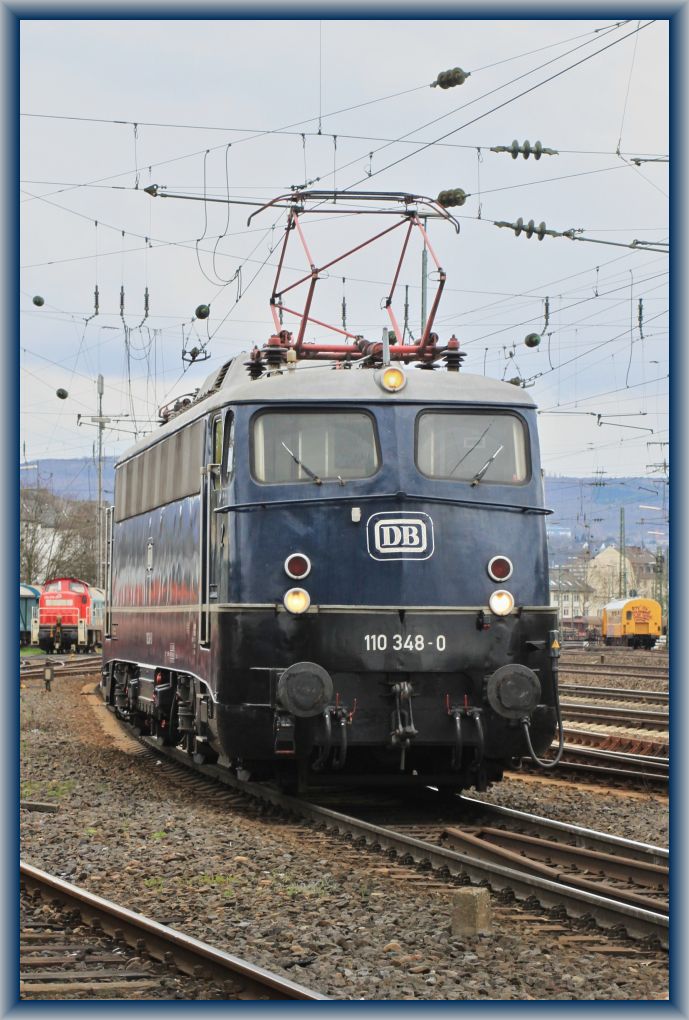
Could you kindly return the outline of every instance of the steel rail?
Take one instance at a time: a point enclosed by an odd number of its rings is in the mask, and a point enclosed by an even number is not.
[[[669,759],[665,757],[614,751],[593,747],[564,743],[564,754],[554,778],[561,772],[587,772],[592,775],[639,784],[667,784],[669,780]],[[536,770],[527,759],[522,764],[531,774]],[[558,746],[554,743],[553,750]]]
[[[316,825],[382,851],[393,852],[403,860],[422,865],[451,876],[464,876],[475,882],[486,882],[495,890],[509,889],[519,899],[531,899],[535,896],[544,907],[564,906],[570,917],[595,916],[596,923],[604,927],[622,926],[632,938],[656,937],[663,946],[668,946],[669,920],[667,914],[650,910],[595,893],[495,863],[488,863],[468,854],[455,851],[288,795],[266,785],[241,780],[221,766],[195,764],[187,754],[177,748],[161,746],[155,739],[135,734],[128,724],[122,723],[150,752],[182,767],[217,781],[252,798],[311,821]],[[576,839],[585,837],[591,846],[610,849],[623,848],[627,856],[638,854],[640,858],[663,864],[669,851],[549,819],[495,806],[466,796],[457,796],[458,803],[479,806],[481,810],[530,824],[547,826],[551,832],[557,830]]]
[[[577,845],[583,845],[604,852],[613,853],[620,850],[626,856],[658,865],[666,864],[669,859],[669,850],[652,844],[648,844],[601,832],[577,825],[486,802],[479,798],[462,794],[459,798],[460,802],[482,810],[487,814],[498,818],[515,821],[530,826],[540,833],[551,836],[556,833],[574,840]]]
[[[559,693],[578,696],[590,696],[604,700],[616,700],[620,701],[629,700],[643,701],[655,704],[665,705],[669,704],[669,692],[663,691],[640,690],[621,688],[611,688],[574,684],[559,684]]]
[[[594,913],[596,921],[607,927],[623,925],[631,937],[642,938],[654,934],[664,946],[668,944],[668,919],[666,915],[639,907],[496,863],[488,863],[475,856],[453,850],[358,819],[282,793],[268,786],[239,780],[227,770],[215,765],[197,765],[191,764],[194,770],[261,801],[371,846],[388,852],[393,851],[402,858],[454,876],[464,875],[474,882],[487,882],[495,890],[510,889],[519,899],[529,899],[535,896],[544,907],[563,906],[571,916],[578,917]],[[628,848],[636,846],[638,853],[646,852],[646,847],[621,838],[611,837],[555,822],[552,827],[571,833],[586,832],[610,845]],[[189,756],[175,748],[162,747],[149,738],[139,738],[157,755],[161,754],[189,769]],[[460,796],[459,802],[480,804],[482,810],[492,810],[492,806]],[[513,817],[533,820],[537,817],[500,809]],[[663,858],[663,848],[651,848]]]
[[[496,860],[512,864],[531,873],[598,894],[602,894],[651,911],[657,911],[661,905],[649,892],[655,884],[660,885],[667,891],[668,874],[667,867],[628,859],[605,853],[507,830],[481,826],[477,832],[468,832],[449,825],[443,830],[442,837],[458,847],[472,850],[488,861]],[[619,887],[610,883],[610,877],[628,881],[630,875],[637,884],[635,888]],[[606,880],[602,881],[586,877],[590,869],[605,870]],[[577,869],[574,873],[565,869],[573,866]],[[644,892],[637,891],[640,885]]]
[[[657,756],[617,751],[566,743],[565,751],[585,757],[594,758],[613,763],[620,763],[634,766],[638,765],[654,769],[667,771],[670,759],[666,756]],[[558,747],[555,742],[552,747]]]
[[[565,662],[560,667],[560,673],[574,675],[591,674],[596,675],[601,674],[606,676],[645,679],[668,679],[669,673],[667,666],[650,667],[646,666],[626,666],[619,664],[598,663],[583,664],[579,663],[573,664]]]
[[[97,920],[108,934],[120,932],[135,945],[138,939],[143,938],[151,955],[164,960],[166,954],[172,951],[177,967],[186,973],[194,975],[200,965],[214,976],[239,978],[245,982],[245,991],[255,998],[268,996],[272,999],[331,1001],[330,998],[182,933],[47,873],[20,860],[20,876],[22,884],[50,895],[71,908],[78,910],[85,921]]]
[[[639,769],[629,768],[616,768],[611,765],[594,764],[568,759],[565,751],[565,757],[559,762],[557,770],[549,777],[553,779],[560,774],[564,780],[568,773],[577,773],[587,777],[613,782],[617,781],[623,783],[625,787],[634,786],[646,787],[650,784],[668,785],[669,773],[661,771],[655,771],[645,772]],[[535,775],[535,767],[528,766],[529,772]]]
[[[658,730],[667,730],[669,723],[669,717],[667,712],[657,712],[640,709],[626,709],[604,706],[583,705],[562,701],[561,706],[564,720],[575,721],[600,722],[612,725],[626,725],[631,724],[642,727],[646,726]]]

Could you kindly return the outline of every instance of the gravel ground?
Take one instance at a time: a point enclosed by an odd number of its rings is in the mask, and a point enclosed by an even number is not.
[[[63,679],[49,692],[28,682],[21,692],[21,758],[22,798],[60,803],[59,813],[22,812],[22,857],[35,865],[330,996],[350,999],[493,1000],[560,999],[640,1000],[668,998],[667,954],[618,939],[615,952],[597,953],[604,940],[582,922],[557,921],[537,907],[525,912],[502,895],[492,896],[493,924],[490,934],[456,938],[450,929],[454,886],[436,882],[416,870],[354,848],[306,827],[210,802],[195,785],[165,778],[152,759],[100,728],[107,709],[82,692],[83,680]],[[621,835],[658,843],[667,831],[666,805],[659,800],[592,793],[511,780],[487,794],[486,799],[558,817],[572,819]]]

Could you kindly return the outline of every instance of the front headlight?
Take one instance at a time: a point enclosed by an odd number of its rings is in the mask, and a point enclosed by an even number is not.
[[[490,595],[489,604],[492,613],[498,616],[506,616],[513,610],[515,602],[511,593],[506,590],[497,590]]]
[[[284,596],[283,601],[285,608],[291,613],[297,615],[301,614],[307,611],[310,605],[310,596],[303,588],[293,588],[288,590]]]
[[[404,388],[407,381],[405,373],[401,367],[395,366],[389,366],[384,369],[377,372],[375,376],[377,383],[385,390],[389,392],[396,392]]]

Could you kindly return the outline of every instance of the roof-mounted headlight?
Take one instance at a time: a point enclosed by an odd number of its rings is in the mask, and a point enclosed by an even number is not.
[[[514,608],[515,602],[514,598],[511,593],[506,590],[502,589],[492,593],[489,599],[489,606],[492,613],[498,616],[505,616],[512,612]]]
[[[406,375],[402,368],[398,366],[389,366],[385,368],[377,371],[375,377],[376,381],[381,388],[389,392],[397,392],[403,389],[407,381]]]

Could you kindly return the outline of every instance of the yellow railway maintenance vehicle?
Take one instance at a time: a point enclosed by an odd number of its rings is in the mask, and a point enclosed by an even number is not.
[[[660,603],[652,599],[636,597],[616,600],[609,603],[602,609],[602,635],[606,645],[620,645],[635,648],[653,648],[662,630]]]

